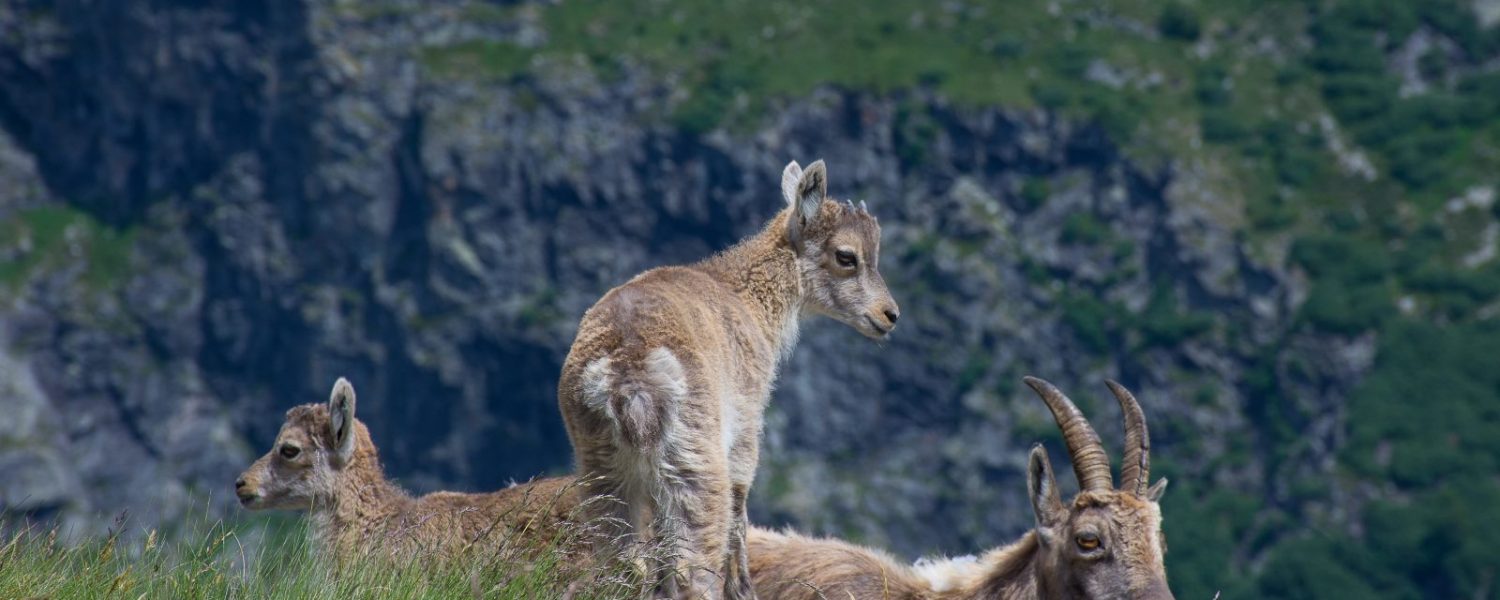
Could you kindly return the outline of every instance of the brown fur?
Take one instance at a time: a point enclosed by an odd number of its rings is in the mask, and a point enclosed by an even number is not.
[[[761,599],[806,600],[856,598],[860,599],[925,600],[936,598],[927,585],[909,566],[900,563],[886,553],[837,540],[809,538],[790,531],[780,533],[752,526],[749,535],[751,566],[758,595]]]
[[[1044,450],[1038,445],[1031,452],[1028,483],[1038,526],[1013,544],[990,551],[974,560],[937,562],[914,567],[901,564],[885,553],[836,540],[812,538],[752,528],[748,538],[757,594],[764,600],[872,599],[891,600],[1171,599],[1163,562],[1165,547],[1158,501],[1164,490],[1164,479],[1140,496],[1131,490],[1084,490],[1067,506],[1058,499],[1055,479]],[[1099,539],[1097,550],[1085,550],[1079,541],[1089,535]]]
[[[386,479],[375,447],[364,424],[353,417],[353,389],[342,378],[335,388],[334,398],[346,393],[352,427],[352,449],[347,457],[339,457],[339,445],[330,414],[330,405],[310,404],[291,408],[271,450],[250,466],[235,484],[243,505],[252,510],[277,508],[309,511],[314,524],[310,532],[317,546],[342,559],[361,554],[407,555],[413,552],[444,557],[472,551],[492,555],[499,552],[522,553],[559,542],[563,526],[573,518],[582,495],[573,477],[563,477],[537,480],[490,493],[471,494],[442,491],[414,497]],[[292,459],[281,455],[287,446],[300,449]]]
[[[809,538],[792,532],[779,533],[752,526],[749,537],[751,566],[758,595],[763,599],[790,600],[859,599],[900,600],[1028,600],[1038,597],[1031,573],[1037,548],[1035,535],[1030,533],[1012,545],[992,550],[972,564],[951,569],[945,586],[937,585],[911,565],[901,563],[886,553],[834,539]]]
[[[744,540],[745,504],[757,465],[762,418],[779,362],[794,346],[799,317],[805,311],[831,316],[874,338],[886,337],[899,313],[878,272],[879,227],[867,211],[826,199],[826,174],[820,161],[804,171],[793,162],[784,175],[783,190],[789,205],[758,234],[701,263],[652,269],[607,293],[583,318],[560,377],[559,402],[581,474],[595,483],[592,490],[620,498],[624,505],[613,515],[637,541],[676,546],[679,559],[659,569],[678,574],[662,582],[662,594],[696,596],[752,597]]]

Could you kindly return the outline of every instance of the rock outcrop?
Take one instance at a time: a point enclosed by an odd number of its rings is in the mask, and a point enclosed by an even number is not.
[[[1237,234],[1244,211],[1216,186],[1213,166],[1186,159],[1148,168],[1124,155],[1102,129],[1039,110],[965,109],[923,90],[876,94],[828,88],[778,103],[751,128],[687,132],[664,118],[680,99],[670,84],[629,66],[604,76],[579,61],[540,65],[519,78],[440,77],[426,71],[417,49],[477,35],[544,44],[545,33],[525,22],[485,27],[460,22],[444,4],[393,18],[341,2],[220,0],[190,3],[6,3],[0,11],[0,221],[0,323],[0,498],[9,512],[99,527],[122,509],[147,522],[173,518],[204,502],[227,508],[234,474],[274,435],[285,407],[316,400],[336,376],[348,376],[362,389],[360,409],[395,475],[411,488],[492,489],[511,479],[571,468],[553,388],[579,316],[601,293],[646,267],[700,258],[750,232],[781,206],[776,178],[786,160],[826,158],[843,195],[866,200],[885,228],[882,268],[904,311],[895,339],[880,348],[835,325],[809,323],[773,398],[752,518],[851,535],[904,552],[959,551],[1010,539],[1031,523],[1022,485],[1026,445],[1055,436],[1047,418],[1019,385],[1022,374],[1042,375],[1077,393],[1085,411],[1110,421],[1102,378],[1118,378],[1142,398],[1166,469],[1253,496],[1284,498],[1275,469],[1331,470],[1340,398],[1371,364],[1372,341],[1299,334],[1291,317],[1305,285],[1274,249],[1250,248]],[[1249,435],[1250,391],[1237,384],[1256,368],[1281,373],[1300,387],[1319,440],[1274,464],[1225,440]],[[1294,361],[1278,348],[1302,348],[1319,362]]]

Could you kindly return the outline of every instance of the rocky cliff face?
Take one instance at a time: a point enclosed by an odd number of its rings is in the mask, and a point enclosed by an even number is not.
[[[604,291],[647,267],[696,260],[755,230],[779,208],[778,173],[787,160],[827,159],[834,194],[866,200],[885,228],[882,269],[904,312],[900,329],[883,348],[828,320],[808,323],[773,397],[752,517],[857,537],[906,553],[967,551],[1014,536],[1031,522],[1021,476],[1028,444],[1058,438],[1043,408],[1018,381],[1026,373],[1050,378],[1076,397],[1116,449],[1118,413],[1102,387],[1107,376],[1133,387],[1149,413],[1161,470],[1270,502],[1296,502],[1278,481],[1331,470],[1342,398],[1373,360],[1371,339],[1316,336],[1293,327],[1304,286],[1274,243],[1251,246],[1237,235],[1245,217],[1233,194],[1220,192],[1213,165],[1186,159],[1132,161],[1098,127],[1038,111],[960,108],[926,91],[874,94],[828,89],[782,102],[754,126],[695,133],[664,119],[681,99],[670,83],[633,68],[603,74],[581,62],[555,61],[515,79],[461,78],[431,74],[413,50],[427,43],[480,36],[545,43],[532,23],[466,24],[447,4],[393,16],[342,3],[266,0],[260,2],[6,3],[0,10],[0,291],[0,498],[7,511],[93,526],[126,509],[147,523],[175,517],[210,498],[215,510],[230,510],[230,481],[273,437],[286,407],[323,399],[335,376],[350,376],[360,393],[360,410],[394,474],[411,488],[480,490],[570,466],[570,452],[555,406],[554,385],[579,316]],[[1251,373],[1272,373],[1294,387],[1307,444],[1273,451],[1252,427]]]

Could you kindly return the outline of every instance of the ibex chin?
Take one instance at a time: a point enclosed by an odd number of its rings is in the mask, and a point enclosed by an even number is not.
[[[1031,450],[1028,468],[1028,488],[1037,526],[1013,544],[989,551],[979,558],[905,566],[887,554],[835,540],[816,539],[752,528],[748,540],[757,593],[762,600],[866,599],[897,600],[953,600],[1092,599],[1170,600],[1173,596],[1167,585],[1163,560],[1165,545],[1158,502],[1166,486],[1165,478],[1149,488],[1149,436],[1143,411],[1130,392],[1115,382],[1108,383],[1124,414],[1126,445],[1119,489],[1113,486],[1109,460],[1096,433],[1073,403],[1049,382],[1029,377],[1024,381],[1043,398],[1063,433],[1081,490],[1069,505],[1062,503],[1048,455],[1039,443]]]
[[[326,404],[307,404],[291,408],[271,450],[256,461],[234,482],[241,505],[251,510],[280,509],[309,511],[313,525],[309,532],[316,547],[339,558],[366,555],[400,556],[419,551],[425,556],[455,556],[472,549],[492,555],[503,550],[523,553],[555,542],[579,504],[580,493],[572,477],[544,479],[485,494],[437,492],[414,498],[386,479],[374,445],[364,424],[355,418],[355,391],[347,379],[338,379]]]
[[[753,598],[745,544],[745,504],[757,465],[762,420],[779,361],[790,353],[797,337],[799,319],[806,312],[830,316],[872,338],[884,339],[894,326],[900,312],[877,269],[881,228],[863,206],[828,200],[825,165],[819,160],[804,170],[794,161],[783,170],[782,191],[788,206],[759,233],[699,264],[651,269],[607,293],[584,316],[560,377],[559,402],[581,476],[591,482],[591,492],[619,497],[624,506],[614,515],[637,541],[672,548],[675,558],[654,570],[664,574],[657,593],[667,596]]]

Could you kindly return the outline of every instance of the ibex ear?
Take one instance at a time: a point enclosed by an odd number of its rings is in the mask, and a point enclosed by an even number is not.
[[[1162,478],[1148,488],[1146,496],[1149,501],[1154,502],[1159,502],[1165,492],[1169,482],[1167,478]]]
[[[788,204],[794,208],[788,227],[789,238],[795,242],[800,240],[802,231],[817,215],[827,195],[827,181],[826,168],[822,160],[818,160],[804,170],[794,161],[788,164],[783,174],[783,193]]]
[[[347,379],[340,377],[335,383],[328,402],[330,436],[333,441],[335,454],[342,464],[347,464],[353,458],[355,446],[355,415],[356,395],[351,383]]]
[[[1047,454],[1042,444],[1035,444],[1030,452],[1028,464],[1028,490],[1039,530],[1045,530],[1058,524],[1062,518],[1064,511],[1057,488],[1057,483]]]
[[[797,161],[791,161],[784,168],[781,188],[783,192],[784,198],[789,206],[795,206],[798,196],[797,190],[803,171],[803,170]]]

